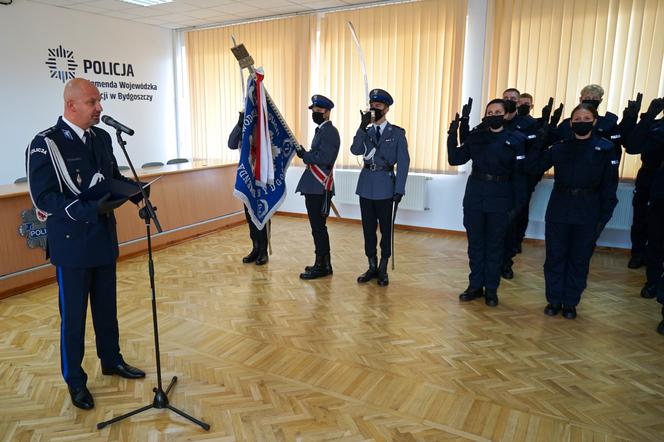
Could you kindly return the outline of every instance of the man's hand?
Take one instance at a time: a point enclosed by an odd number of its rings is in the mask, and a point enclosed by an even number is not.
[[[109,201],[111,194],[107,192],[101,199],[97,201],[97,210],[99,214],[106,214],[111,212],[117,208],[125,202],[125,200],[119,200]]]
[[[550,126],[553,127],[557,127],[560,121],[562,114],[564,105],[561,103],[558,108],[554,111],[550,121]]]
[[[454,135],[457,133],[459,126],[460,122],[460,118],[458,113],[456,113],[455,118],[450,124],[448,131],[448,134]]]
[[[472,105],[473,101],[472,97],[469,97],[467,104],[463,105],[462,108],[461,119],[467,120],[470,116],[470,114],[472,110]],[[457,119],[459,118],[457,113]]]
[[[372,117],[370,111],[364,112],[363,113],[360,109],[361,118],[361,122],[359,128],[360,129],[366,132],[368,127],[371,122]]]
[[[646,113],[646,116],[654,119],[655,117],[661,113],[664,109],[664,98],[656,98],[652,100]]]
[[[554,101],[553,97],[550,97],[546,106],[543,107],[542,112],[542,124],[544,125],[548,124],[553,108],[553,106]]]
[[[296,148],[296,153],[299,158],[303,158],[304,154],[306,151],[302,145],[298,145],[300,146]]]
[[[142,193],[139,192],[129,198],[130,201],[135,204],[139,204],[143,199]],[[149,198],[150,194],[150,186],[144,188],[147,197]],[[139,185],[142,187],[146,185],[148,183],[140,182],[139,181]]]
[[[623,119],[626,119],[636,121],[638,117],[641,108],[643,95],[642,93],[638,93],[636,100],[629,100],[627,105],[623,112]]]
[[[398,204],[402,200],[403,196],[403,195],[399,193],[395,193],[393,196],[393,201],[397,203]]]
[[[240,110],[237,124],[240,128],[241,127],[243,126],[244,118],[244,112]]]

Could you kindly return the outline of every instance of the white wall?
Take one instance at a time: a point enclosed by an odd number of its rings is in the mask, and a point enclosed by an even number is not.
[[[159,160],[164,161],[177,156],[175,137],[175,118],[172,31],[152,26],[30,2],[15,1],[11,6],[0,6],[0,58],[2,65],[0,72],[0,126],[3,159],[0,163],[0,184],[5,184],[24,174],[24,150],[36,133],[54,125],[63,108],[63,82],[50,77],[49,67],[45,63],[49,55],[48,50],[60,46],[73,52],[73,58],[78,65],[75,75],[97,81],[127,81],[133,83],[151,83],[157,86],[157,91],[132,91],[137,94],[152,95],[152,101],[124,101],[108,99],[103,102],[104,112],[135,129],[136,135],[126,138],[132,160],[138,165],[148,161]],[[83,59],[131,64],[134,77],[88,73],[84,73]],[[121,164],[125,163],[122,153],[116,145],[115,154]],[[106,89],[100,87],[100,91],[129,92],[121,89]],[[99,125],[111,131],[106,125]]]

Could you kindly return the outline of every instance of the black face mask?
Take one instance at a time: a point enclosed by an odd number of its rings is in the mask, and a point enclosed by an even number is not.
[[[597,110],[601,102],[601,100],[597,100],[585,99],[586,100],[582,100],[583,105],[584,104],[587,104],[593,106]]]
[[[509,100],[504,100],[505,104],[506,113],[512,113],[516,111],[517,109],[517,104],[515,101]]]
[[[493,129],[497,129],[501,128],[504,124],[504,116],[502,115],[494,115],[490,116],[485,116],[482,121],[491,128]]]
[[[383,110],[376,108],[370,108],[370,111],[374,112],[374,121],[378,121],[382,118],[383,114]]]
[[[571,123],[572,131],[576,134],[580,136],[584,136],[589,134],[592,131],[593,127],[593,122],[575,122]]]
[[[323,112],[312,112],[312,119],[314,123],[318,125],[322,124],[325,120]]]
[[[517,110],[518,114],[524,116],[529,114],[531,109],[530,105],[526,104],[522,104],[517,107]]]

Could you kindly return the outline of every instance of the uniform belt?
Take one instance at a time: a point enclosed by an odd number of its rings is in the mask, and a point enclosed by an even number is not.
[[[485,174],[474,171],[471,172],[471,177],[484,181],[501,182],[506,182],[511,180],[511,175],[499,175]]]
[[[365,169],[368,169],[372,171],[384,171],[393,172],[394,170],[394,165],[388,166],[380,166],[373,163],[365,163],[364,166]]]
[[[597,189],[593,188],[572,188],[564,186],[554,184],[554,189],[555,191],[563,194],[572,196],[583,195],[592,195],[597,193]]]

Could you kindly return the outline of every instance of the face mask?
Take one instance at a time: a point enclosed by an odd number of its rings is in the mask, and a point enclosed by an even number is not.
[[[313,112],[312,115],[312,119],[314,123],[318,125],[322,124],[325,120],[322,112]]]
[[[383,116],[383,112],[381,109],[375,108],[371,108],[370,111],[373,111],[375,116],[375,121],[379,121],[382,117]]]
[[[584,99],[586,100],[582,100],[583,105],[584,104],[587,104],[593,106],[597,110],[601,102],[601,100]]]
[[[515,101],[509,100],[504,100],[505,104],[506,113],[512,113],[516,111],[517,109],[517,104]]]
[[[519,106],[518,105],[517,110],[518,114],[524,116],[529,114],[531,109],[530,105],[526,104],[523,104]]]
[[[592,131],[593,127],[593,122],[575,122],[571,123],[572,131],[576,134],[580,136],[584,136],[589,134]]]
[[[498,129],[502,127],[504,123],[504,116],[502,115],[495,115],[491,116],[485,116],[482,121],[486,124],[493,129]]]

